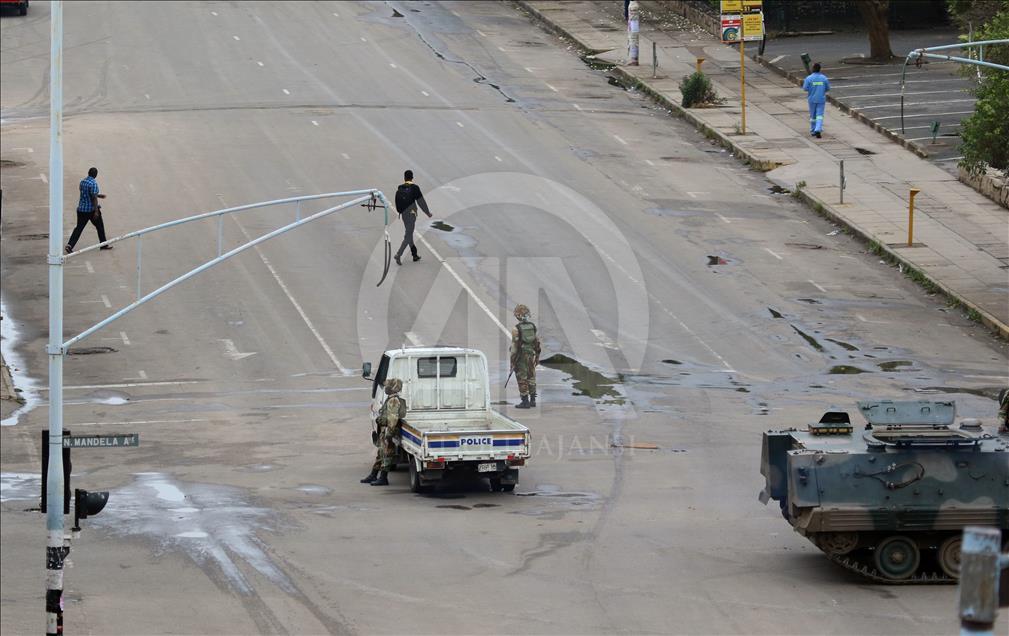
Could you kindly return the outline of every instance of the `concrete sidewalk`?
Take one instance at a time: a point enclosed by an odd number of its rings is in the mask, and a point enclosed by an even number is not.
[[[702,33],[643,24],[641,36],[641,67],[616,66],[610,73],[645,92],[685,118],[756,168],[767,171],[772,182],[795,192],[812,207],[870,241],[880,254],[902,264],[905,273],[944,292],[1004,338],[1009,338],[1009,212],[939,168],[828,104],[823,139],[809,137],[806,96],[788,80],[750,60],[746,63],[747,135],[739,134],[740,112],[739,52]],[[621,14],[606,3],[588,1],[516,0],[533,17],[586,52],[617,63],[626,62],[626,36]],[[679,80],[694,71],[695,57],[706,57],[703,68],[725,103],[721,107],[684,109],[680,105]],[[914,247],[907,247],[909,189],[920,189],[915,201]],[[659,78],[652,79],[651,54],[653,41],[658,48]],[[843,159],[846,176],[844,203],[840,204],[839,163]]]

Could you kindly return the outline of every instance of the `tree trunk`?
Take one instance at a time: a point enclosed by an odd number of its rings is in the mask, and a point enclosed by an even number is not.
[[[874,60],[889,61],[893,56],[889,39],[888,17],[890,0],[856,0],[856,6],[868,30],[870,49],[870,58]]]

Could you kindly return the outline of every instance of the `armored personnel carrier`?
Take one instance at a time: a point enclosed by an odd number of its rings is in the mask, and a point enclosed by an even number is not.
[[[764,432],[761,469],[767,483],[759,497],[761,502],[778,501],[784,518],[826,554],[829,559],[868,578],[885,583],[928,583],[955,582],[959,577],[962,527],[973,525],[1001,528],[1004,540],[1009,537],[1009,436],[986,432],[976,419],[964,419],[956,427],[954,401],[872,401],[857,403],[867,423],[863,431],[855,431],[847,412],[831,411],[805,429]]]

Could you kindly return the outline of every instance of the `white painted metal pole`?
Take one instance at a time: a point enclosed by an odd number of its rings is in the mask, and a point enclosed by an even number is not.
[[[64,546],[64,495],[62,450],[63,432],[62,410],[63,374],[63,219],[62,88],[63,53],[62,48],[62,0],[51,2],[50,116],[49,199],[49,248],[48,252],[49,288],[49,336],[47,349],[49,374],[49,440],[46,502],[47,547],[46,552],[46,633],[50,635],[62,634],[63,620],[63,567],[68,548]]]

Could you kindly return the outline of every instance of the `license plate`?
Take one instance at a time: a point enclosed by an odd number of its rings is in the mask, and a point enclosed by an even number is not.
[[[497,472],[497,463],[480,463],[477,467],[477,472]]]

